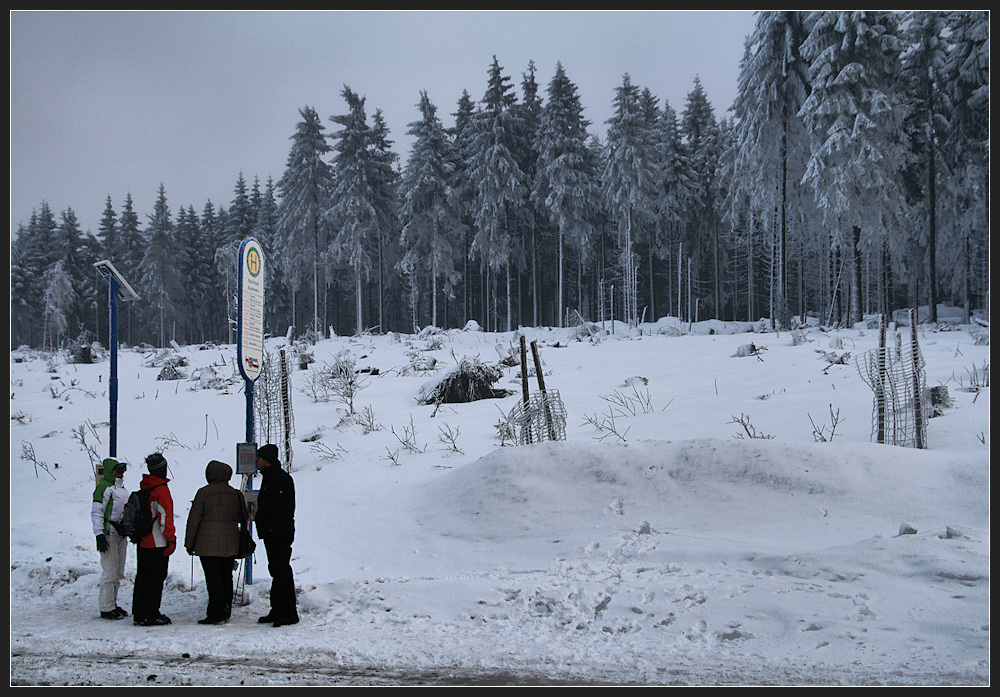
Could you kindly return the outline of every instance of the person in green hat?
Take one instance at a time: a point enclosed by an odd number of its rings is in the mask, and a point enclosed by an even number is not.
[[[103,619],[118,620],[128,616],[127,612],[118,605],[117,596],[124,573],[129,540],[119,534],[114,524],[120,521],[129,493],[124,487],[123,478],[128,463],[109,456],[99,465],[99,479],[94,492],[91,513],[92,525],[101,562],[102,572],[99,584],[99,612]]]

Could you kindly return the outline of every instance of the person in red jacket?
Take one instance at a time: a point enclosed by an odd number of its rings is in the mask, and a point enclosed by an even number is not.
[[[167,574],[169,558],[176,548],[176,536],[173,518],[173,501],[167,485],[167,461],[161,453],[152,453],[145,460],[149,474],[144,474],[139,489],[149,490],[149,502],[153,525],[152,531],[140,540],[137,546],[137,570],[134,584],[132,610],[134,624],[142,626],[153,626],[170,624],[172,620],[160,611],[163,587]]]

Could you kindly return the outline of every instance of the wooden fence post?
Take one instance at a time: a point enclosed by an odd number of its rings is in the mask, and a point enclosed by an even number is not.
[[[522,395],[525,417],[529,415],[529,402],[530,400],[527,371],[528,367],[527,362],[525,335],[521,334],[520,339],[521,380],[522,386]],[[530,418],[525,419],[526,435],[526,439],[528,443],[533,443],[532,428],[532,424]]]
[[[540,389],[546,424],[549,434],[550,440],[555,440],[555,436],[550,409],[548,403],[541,364],[536,342],[532,340],[531,345],[538,383]]]

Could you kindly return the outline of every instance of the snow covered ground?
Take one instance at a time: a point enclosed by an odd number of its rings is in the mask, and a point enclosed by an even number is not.
[[[88,517],[94,480],[89,447],[101,457],[108,453],[108,361],[80,365],[22,350],[11,353],[10,629],[12,685],[379,685],[422,684],[822,685],[989,685],[989,434],[988,343],[974,340],[987,331],[967,324],[919,330],[929,387],[945,385],[953,404],[929,421],[927,450],[872,443],[873,395],[853,360],[877,344],[877,332],[863,326],[835,331],[749,333],[750,325],[705,323],[689,327],[667,319],[630,335],[623,326],[583,339],[569,329],[523,329],[540,350],[546,389],[559,392],[567,413],[565,441],[517,446],[501,435],[500,425],[522,397],[518,366],[504,367],[499,386],[512,395],[462,404],[420,405],[416,398],[468,355],[492,366],[518,346],[516,334],[477,331],[332,338],[311,347],[313,372],[346,355],[366,370],[350,417],[344,402],[312,400],[308,370],[292,372],[297,529],[293,560],[301,623],[278,629],[255,621],[269,609],[266,553],[259,545],[245,599],[227,625],[202,626],[207,597],[200,566],[180,548],[171,559],[163,606],[173,625],[147,628],[98,618],[99,561]],[[118,455],[132,463],[125,485],[137,487],[145,454],[162,449],[168,459],[179,537],[209,459],[235,463],[235,443],[244,440],[246,404],[232,346],[190,347],[173,352],[185,359],[184,380],[158,381],[164,354],[130,349],[119,352]],[[130,609],[134,547],[118,604]],[[287,342],[279,337],[266,343],[273,355]]]

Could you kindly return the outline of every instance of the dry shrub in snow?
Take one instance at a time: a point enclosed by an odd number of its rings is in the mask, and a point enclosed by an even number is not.
[[[508,396],[511,392],[493,386],[503,375],[501,368],[483,363],[476,357],[464,357],[459,365],[436,383],[423,386],[418,401],[422,404],[461,403],[490,398],[500,398]]]

